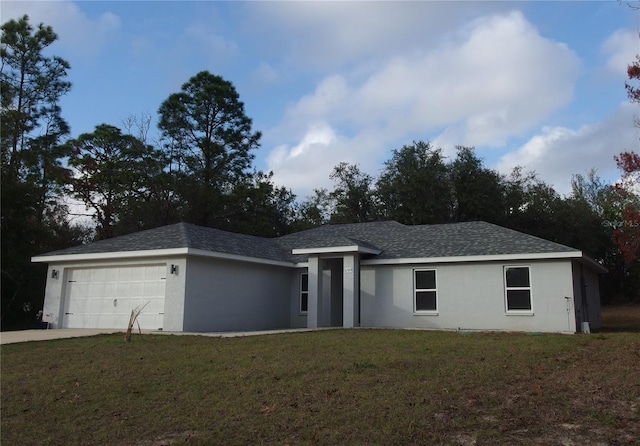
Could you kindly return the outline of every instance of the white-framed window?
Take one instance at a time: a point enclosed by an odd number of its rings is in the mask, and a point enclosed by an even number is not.
[[[531,313],[533,309],[532,304],[531,278],[529,266],[504,266],[504,273],[505,295],[505,305],[507,313]]]
[[[305,314],[308,312],[308,273],[301,273],[300,278],[300,290],[299,309],[300,313]]]
[[[417,313],[437,313],[437,296],[436,273],[436,269],[414,269],[414,311]]]

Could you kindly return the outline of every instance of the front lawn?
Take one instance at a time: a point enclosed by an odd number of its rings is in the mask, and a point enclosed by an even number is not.
[[[157,335],[137,335],[127,344],[120,334],[2,346],[1,383],[2,397],[1,444],[6,445],[182,445],[325,444],[329,445],[540,444],[636,444],[640,436],[640,334],[627,332],[584,335],[542,335],[353,329],[233,338]]]

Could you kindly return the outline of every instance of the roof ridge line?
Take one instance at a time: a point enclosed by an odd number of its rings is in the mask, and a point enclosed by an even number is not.
[[[193,246],[193,242],[190,235],[188,230],[190,226],[192,226],[192,224],[182,221],[178,223],[178,224],[180,228],[180,234],[187,248],[192,248]],[[193,226],[197,226],[198,225],[193,225]]]

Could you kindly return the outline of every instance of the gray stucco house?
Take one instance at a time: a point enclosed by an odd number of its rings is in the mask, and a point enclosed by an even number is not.
[[[276,238],[262,238],[180,223],[41,255],[31,260],[48,264],[43,318],[51,328],[125,328],[132,308],[145,306],[139,320],[141,328],[177,332],[207,332],[329,326],[556,332],[576,332],[601,326],[598,275],[606,270],[579,250],[484,222],[413,226],[390,221],[325,226]]]

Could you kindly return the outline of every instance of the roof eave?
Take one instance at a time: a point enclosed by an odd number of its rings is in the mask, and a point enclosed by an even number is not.
[[[510,261],[533,260],[570,259],[580,259],[584,257],[581,251],[569,251],[567,252],[535,253],[507,254],[481,255],[461,256],[428,257],[412,258],[380,259],[368,259],[360,261],[362,265],[405,264],[444,263],[488,262],[493,261]]]
[[[595,270],[598,274],[604,274],[608,273],[608,269],[596,261],[596,260],[585,254],[584,253],[580,259],[578,259],[581,263],[586,265],[590,267]]]
[[[336,246],[316,248],[295,248],[291,251],[293,255],[317,255],[339,253],[355,253],[379,255],[382,251],[377,249],[358,245],[351,245],[349,246]]]
[[[94,253],[51,255],[45,255],[32,257],[31,261],[35,263],[50,263],[48,264],[110,260],[121,260],[148,259],[161,257],[192,256],[233,260],[243,262],[265,264],[279,266],[294,267],[295,263],[256,257],[248,256],[218,252],[191,248],[173,248],[171,249],[165,249],[134,251],[125,251]]]
[[[103,260],[122,259],[149,258],[182,255],[188,254],[189,248],[171,248],[169,249],[141,250],[133,251],[119,251],[92,253],[64,254],[56,255],[43,255],[31,257],[31,261],[35,263],[55,263],[81,261]]]
[[[295,262],[290,262],[257,257],[247,256],[210,251],[199,249],[189,249],[188,254],[195,256],[212,258],[232,260],[243,262],[264,264],[277,266],[290,267],[295,267]]]

